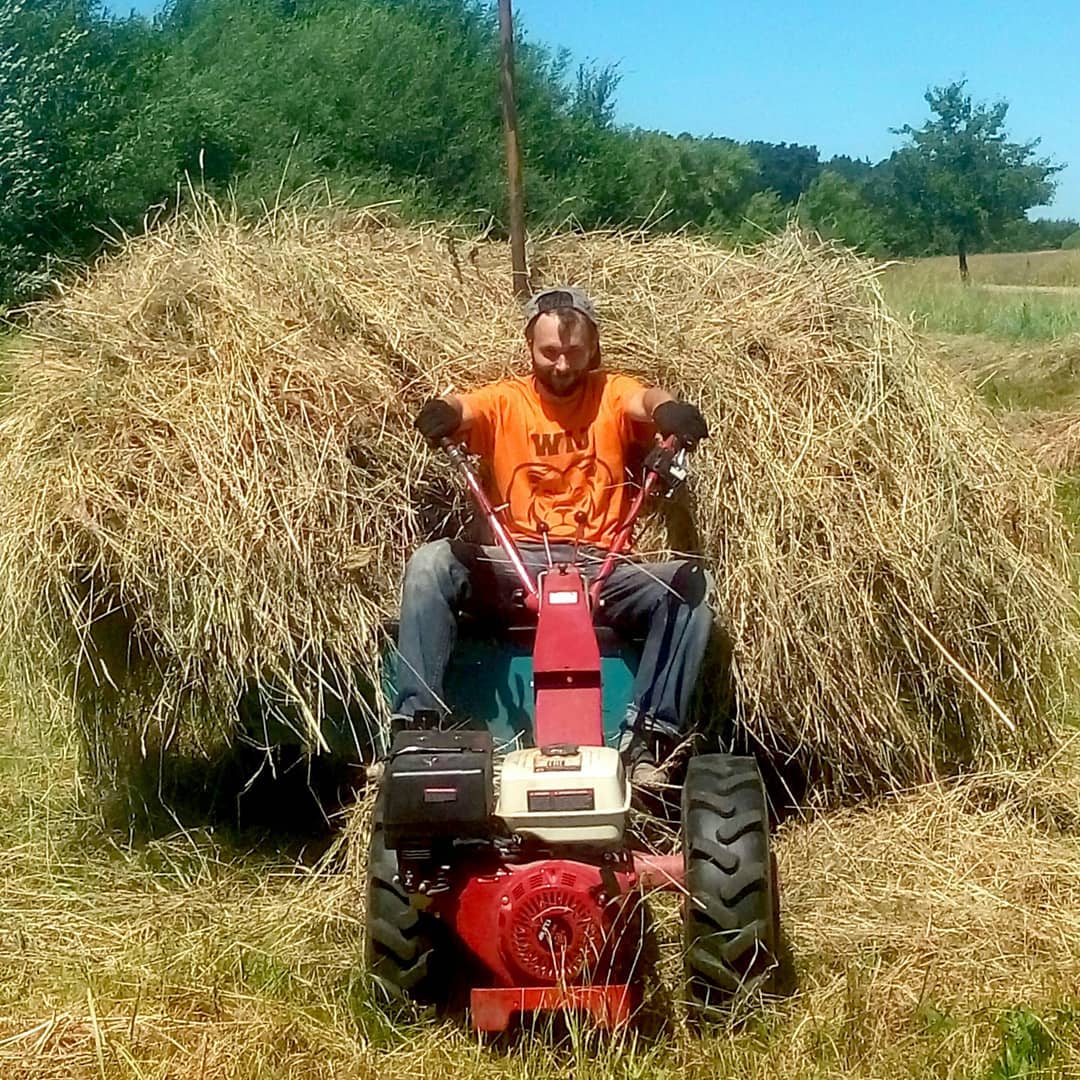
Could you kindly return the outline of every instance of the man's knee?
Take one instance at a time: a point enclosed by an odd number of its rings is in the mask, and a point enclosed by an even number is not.
[[[676,563],[676,569],[670,580],[670,587],[674,595],[684,604],[693,609],[701,609],[707,612],[705,601],[710,588],[710,576],[702,562],[688,559]]]
[[[429,594],[434,592],[446,595],[456,590],[458,586],[455,580],[459,566],[448,540],[441,539],[423,545],[413,553],[406,566],[404,582],[404,591],[407,595],[411,593]]]

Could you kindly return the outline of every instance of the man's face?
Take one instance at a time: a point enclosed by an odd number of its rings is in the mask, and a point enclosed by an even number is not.
[[[533,372],[539,384],[554,396],[565,397],[574,393],[588,373],[593,350],[592,334],[583,319],[573,323],[561,324],[556,312],[546,312],[537,317],[534,323],[531,349]]]

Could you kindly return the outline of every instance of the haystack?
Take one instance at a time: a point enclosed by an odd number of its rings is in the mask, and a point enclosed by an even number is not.
[[[1073,410],[1043,413],[1036,416],[1015,432],[1019,443],[1027,449],[1038,464],[1050,473],[1076,474],[1080,470],[1080,412]]]
[[[521,367],[520,320],[508,292],[504,248],[433,229],[402,229],[365,213],[284,213],[244,226],[203,202],[186,217],[135,241],[35,312],[12,362],[13,387],[0,424],[0,565],[3,653],[9,679],[38,710],[49,700],[77,723],[99,771],[110,774],[119,753],[231,739],[246,701],[294,725],[318,750],[327,714],[346,722],[359,747],[386,709],[373,689],[406,555],[422,540],[458,527],[467,510],[451,474],[410,428],[416,409],[430,394],[473,386]],[[802,769],[821,798],[887,789],[1040,751],[1051,738],[1071,672],[1075,641],[1063,529],[1052,508],[1052,489],[967,392],[928,359],[883,306],[870,266],[792,231],[744,255],[686,238],[554,235],[533,252],[537,280],[581,282],[599,300],[607,365],[662,384],[700,403],[714,430],[695,458],[693,489],[699,543],[717,575],[716,613],[732,640],[737,738],[759,752]]]

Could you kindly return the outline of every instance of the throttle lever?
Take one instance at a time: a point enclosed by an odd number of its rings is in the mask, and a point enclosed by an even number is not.
[[[655,473],[663,483],[663,497],[670,499],[687,478],[689,470],[688,452],[685,445],[671,446],[661,443],[653,448],[645,458],[644,465],[647,474],[651,472]]]

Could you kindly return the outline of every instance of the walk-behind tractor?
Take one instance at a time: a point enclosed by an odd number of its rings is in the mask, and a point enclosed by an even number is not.
[[[656,889],[682,894],[688,1002],[691,1013],[707,1017],[746,989],[765,984],[777,962],[778,910],[764,787],[754,758],[711,753],[690,758],[681,798],[681,854],[651,855],[630,831],[631,786],[617,748],[606,744],[602,712],[601,659],[593,617],[604,581],[630,542],[633,525],[650,491],[671,490],[685,477],[685,454],[670,441],[649,455],[643,482],[606,560],[590,583],[575,564],[553,564],[534,581],[481,487],[462,447],[443,442],[519,578],[521,607],[536,619],[532,661],[532,745],[497,756],[491,731],[451,725],[424,714],[394,736],[382,779],[368,860],[367,960],[378,983],[393,996],[436,1005],[466,970],[474,973],[469,1000],[473,1025],[484,1032],[504,1031],[516,1013],[564,1009],[587,1011],[602,1028],[625,1024],[639,1003],[645,893]]]

